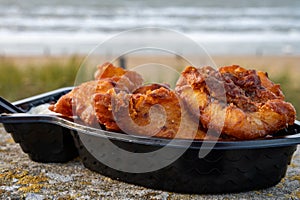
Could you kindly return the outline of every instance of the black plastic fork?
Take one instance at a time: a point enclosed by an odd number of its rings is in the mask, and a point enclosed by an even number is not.
[[[24,113],[24,111],[20,108],[17,107],[5,99],[1,97],[0,98],[0,114],[3,113]]]

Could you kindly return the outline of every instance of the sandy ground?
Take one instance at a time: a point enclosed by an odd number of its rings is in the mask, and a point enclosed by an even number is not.
[[[234,64],[238,64],[247,68],[264,69],[268,69],[276,71],[281,70],[284,68],[298,69],[298,72],[300,72],[299,64],[300,60],[300,55],[291,55],[269,56],[240,55],[212,55],[211,60],[218,66],[230,65]],[[100,64],[102,60],[103,61],[111,61],[115,59],[115,56],[107,56],[87,57],[83,55],[79,55],[67,56],[62,55],[60,56],[0,56],[0,63],[5,61],[9,61],[13,62],[18,66],[23,67],[29,65],[42,66],[46,63],[53,62],[67,62],[70,58],[75,57],[79,58],[83,61],[87,58],[91,60],[97,60]],[[184,62],[184,58],[193,61],[202,60],[206,61],[210,59],[206,57],[187,56],[185,57],[176,56],[144,55],[134,55],[130,56],[125,56],[127,66],[131,67],[151,62],[163,63],[173,67],[181,66],[189,62]]]
[[[147,67],[154,63],[157,65],[171,67],[179,73],[187,66],[193,64],[197,66],[211,65],[217,67],[229,65],[239,65],[246,68],[268,72],[269,76],[275,78],[283,74],[287,74],[293,81],[296,86],[300,85],[300,78],[299,80],[300,69],[299,65],[300,61],[300,55],[290,55],[270,56],[240,55],[213,55],[209,57],[205,56],[199,57],[191,55],[184,56],[166,55],[129,55],[124,57],[125,59],[125,64],[128,69],[143,66]],[[0,65],[4,62],[10,62],[22,68],[28,66],[43,67],[50,63],[53,64],[47,66],[52,66],[56,63],[60,63],[62,66],[70,61],[70,59],[74,58],[82,64],[89,66],[96,66],[108,61],[120,66],[120,62],[119,58],[111,55],[99,55],[95,56],[75,55],[61,55],[59,56],[0,56]],[[78,65],[73,67],[79,67]]]
[[[153,55],[132,55],[124,56],[125,60],[125,64],[128,69],[143,66],[165,66],[173,68],[179,73],[187,66],[192,64],[201,66],[208,65],[219,67],[229,65],[239,65],[246,68],[268,72],[269,77],[278,77],[283,74],[286,74],[299,85],[298,83],[300,71],[299,62],[300,64],[300,55],[291,55],[269,56],[243,55],[211,55],[210,57],[204,56],[199,56],[187,55],[183,56],[167,55]],[[89,67],[98,65],[108,61],[120,66],[120,61],[119,56],[108,55],[102,56],[71,55],[49,56],[40,55],[42,56],[0,56],[0,64],[6,62],[13,63],[21,68],[28,66],[43,67],[50,63],[52,64],[59,63],[63,66],[71,60],[69,59],[76,58],[78,64],[79,63],[84,64]],[[80,66],[73,66],[77,68]]]
[[[269,56],[243,55],[211,55],[210,57],[204,56],[199,56],[187,55],[183,56],[167,55],[153,55],[133,55],[125,56],[125,64],[128,69],[141,66],[148,66],[153,63],[162,66],[162,65],[170,67],[180,73],[185,67],[194,63],[200,65],[212,65],[219,67],[229,65],[239,65],[246,68],[259,70],[268,72],[270,78],[277,77],[286,72],[293,80],[299,80],[300,69],[299,65],[300,61],[300,55],[291,55]],[[118,66],[120,66],[120,61],[118,56],[109,55],[101,56],[74,55],[46,56],[42,55],[40,56],[0,56],[0,63],[7,62],[13,63],[17,66],[22,67],[30,66],[43,67],[50,63],[58,63],[65,64],[70,61],[71,58],[75,58],[81,62],[78,63],[89,63],[89,66],[95,66],[108,61],[113,62]]]
[[[288,168],[285,178],[275,186],[267,189],[231,194],[207,195],[196,195],[171,193],[166,191],[154,190],[117,181],[86,169],[78,158],[67,163],[60,164],[50,163],[46,164],[34,162],[29,159],[27,154],[23,153],[19,145],[14,142],[10,135],[0,126],[0,199],[34,199],[38,200],[49,199],[138,199],[202,199],[258,199],[300,199],[300,150],[298,149],[295,153],[291,163]]]

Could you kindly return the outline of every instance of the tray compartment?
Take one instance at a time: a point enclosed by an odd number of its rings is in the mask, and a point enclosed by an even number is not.
[[[206,157],[201,159],[198,157],[199,149],[189,149],[178,159],[166,167],[156,171],[144,173],[130,173],[116,170],[111,168],[100,162],[89,152],[80,139],[79,135],[76,132],[74,135],[75,143],[79,151],[79,154],[84,166],[91,170],[114,179],[150,188],[173,192],[202,194],[205,193],[223,193],[247,191],[265,188],[273,186],[280,182],[285,175],[288,166],[291,161],[292,156],[298,146],[295,145],[291,146],[253,149],[228,150],[216,149],[212,150]],[[153,150],[153,146],[143,145],[135,143],[122,142],[118,141],[113,141],[121,148],[123,144],[128,151],[128,145],[133,149],[143,149],[145,152]],[[101,144],[106,142],[100,137],[95,137],[91,136],[91,140]],[[126,162],[126,158],[119,158],[120,162]]]
[[[5,124],[5,130],[11,134],[15,142],[19,144],[24,152],[27,153],[31,160],[38,162],[48,163],[51,162],[65,162],[69,161],[78,156],[78,153],[76,148],[72,137],[69,130],[65,128],[53,124],[39,123],[13,123],[9,124]]]
[[[46,163],[53,162],[66,162],[78,157],[78,152],[76,148],[71,134],[72,130],[56,124],[51,123],[51,118],[39,117],[24,114],[22,115],[0,115],[0,123],[2,122],[7,132],[11,134],[15,142],[19,144],[24,152],[28,154],[29,158],[34,161]],[[55,101],[61,96],[67,93],[72,88],[64,88],[53,91],[21,100],[14,103],[14,105],[26,111],[30,110],[33,107],[43,104]]]

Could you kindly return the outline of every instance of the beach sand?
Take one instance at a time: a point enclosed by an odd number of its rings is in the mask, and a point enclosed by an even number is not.
[[[210,60],[207,58],[199,58],[198,61],[196,56],[191,56],[186,59],[195,61],[201,65],[214,65],[218,67],[229,65],[239,65],[246,68],[259,70],[268,72],[270,78],[277,77],[283,74],[288,74],[292,79],[297,81],[300,70],[299,64],[300,62],[300,55],[265,56],[245,55],[213,55]],[[112,56],[107,56],[87,57],[83,55],[76,55],[46,56],[41,55],[41,56],[5,56],[0,57],[0,62],[10,62],[19,67],[33,66],[40,67],[47,66],[48,63],[59,63],[63,65],[73,58],[79,59],[82,62],[88,61],[95,65],[97,65],[107,61],[115,61],[116,66],[120,64],[119,60],[117,60]],[[180,72],[187,66],[192,64],[179,56],[143,55],[124,56],[126,66],[130,69],[139,66],[154,63],[171,67]]]
[[[275,73],[287,68],[295,70],[300,71],[299,65],[300,59],[300,55],[292,55],[270,56],[241,55],[212,55],[211,58],[214,63],[218,66],[237,64],[248,68],[261,69],[265,69],[271,71]],[[15,63],[18,66],[22,67],[30,65],[42,66],[50,62],[67,62],[71,58],[80,58],[83,62],[86,57],[85,55],[71,55],[49,56],[0,56],[0,62],[7,61]],[[149,62],[165,63],[171,66],[178,66],[186,62],[178,56],[174,56],[144,55],[136,55],[134,56],[125,56],[127,65],[129,66],[135,66]],[[112,56],[100,56],[96,58],[100,61],[109,61],[114,60]],[[191,58],[195,58],[195,56],[191,56]]]

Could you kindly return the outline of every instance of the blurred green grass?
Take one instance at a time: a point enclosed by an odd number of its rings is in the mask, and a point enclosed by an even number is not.
[[[295,78],[292,78],[293,76],[291,72],[291,70],[284,70],[284,72],[279,74],[270,79],[276,83],[279,83],[283,92],[283,93],[285,96],[285,100],[293,104],[297,112],[297,118],[299,121],[300,117],[300,80]]]
[[[66,62],[57,61],[54,59],[41,65],[37,66],[37,64],[31,64],[29,63],[22,67],[18,66],[13,62],[4,58],[1,59],[0,66],[0,95],[10,101],[14,101],[41,93],[68,86],[73,86],[77,71],[79,68],[81,63],[81,59],[75,56],[69,58]]]
[[[68,86],[73,86],[77,72],[81,66],[82,58],[74,56],[69,58],[66,62],[57,61],[54,59],[40,65],[27,63],[24,67],[17,66],[14,62],[2,58],[0,61],[0,95],[10,101],[14,101],[31,96],[56,89]],[[279,83],[287,101],[293,104],[298,112],[297,113],[297,118],[300,119],[300,80],[296,78],[293,78],[292,70],[287,67],[279,73],[273,74],[271,78],[275,83]]]

